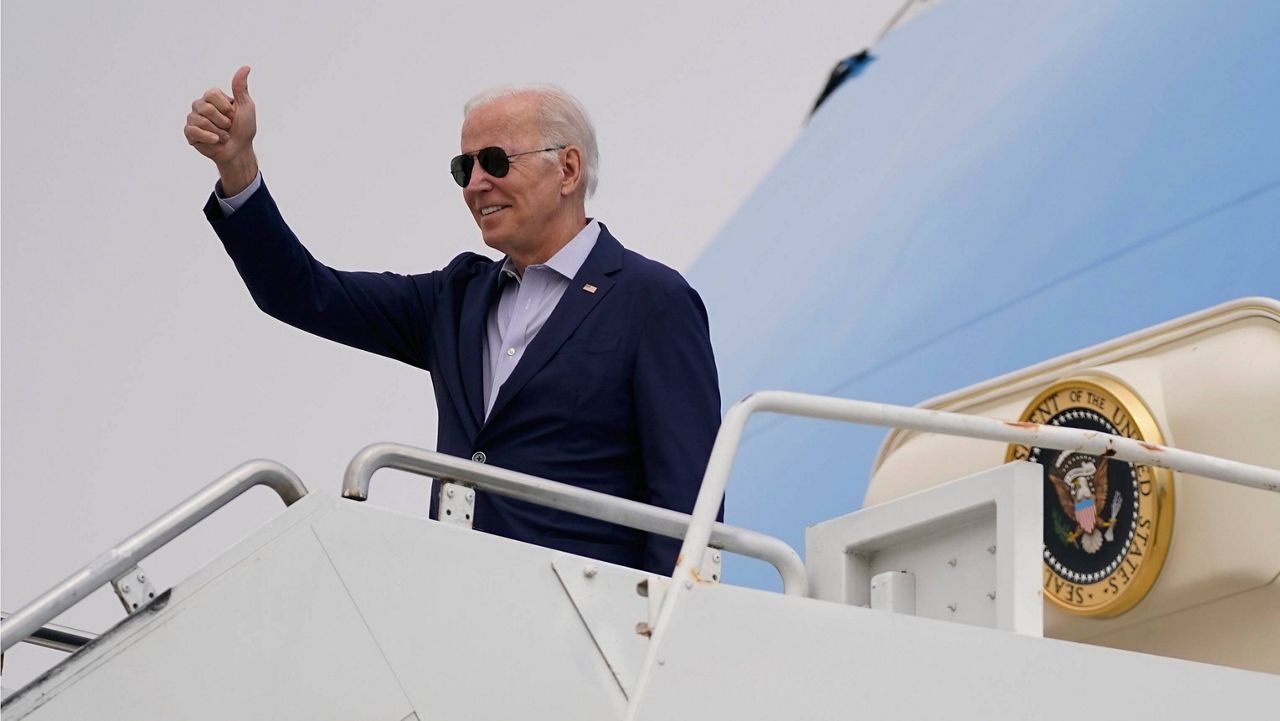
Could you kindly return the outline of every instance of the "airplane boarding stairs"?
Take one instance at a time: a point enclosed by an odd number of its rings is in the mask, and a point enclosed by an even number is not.
[[[803,415],[847,419],[856,410],[947,420],[954,415],[768,392],[747,399],[756,407],[727,417],[694,515],[675,514],[430,452],[386,444],[370,447],[352,462],[341,498],[318,491],[300,496],[284,512],[189,578],[141,604],[135,612],[4,701],[4,719],[152,718],[456,719],[912,718],[1077,718],[1085,705],[1114,717],[1253,717],[1280,698],[1279,676],[1040,637],[1041,469],[1019,461],[815,526],[808,537],[808,568],[768,537],[711,523],[746,415],[798,404]],[[473,485],[687,538],[674,576],[663,577],[473,531],[464,523],[442,522],[361,504],[373,471],[385,465],[450,478],[442,490],[464,503]],[[871,608],[861,607],[854,585],[873,569],[855,567],[850,552],[888,553],[896,547],[923,567],[961,559],[969,576],[959,583],[920,573],[917,615],[885,612],[901,605],[871,589]],[[786,592],[773,593],[719,584],[708,571],[718,567],[718,546],[770,560],[784,577]],[[1277,473],[1162,448],[1171,464],[1217,464],[1218,476],[1265,489]],[[4,648],[27,636],[36,602],[4,621]],[[111,563],[133,570],[140,556],[111,552],[89,567],[101,575]],[[1055,442],[1083,442],[1069,430],[1005,426],[1002,435],[1066,431]],[[1121,458],[1140,452],[1119,437],[1092,438]],[[960,601],[961,610],[929,607],[941,589]],[[58,604],[75,601],[62,586]],[[973,418],[949,419],[972,427]]]

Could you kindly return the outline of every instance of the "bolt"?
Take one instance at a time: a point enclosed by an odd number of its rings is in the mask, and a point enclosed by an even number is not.
[[[995,545],[992,545],[987,547],[987,552],[992,555],[995,555],[997,548]]]
[[[589,565],[583,568],[583,575],[588,578],[592,578],[597,575],[598,569],[595,565]]]
[[[693,582],[690,580],[686,580],[684,583],[686,589],[691,589],[693,586]]]
[[[470,491],[468,491],[466,495],[466,501],[471,503],[474,499],[474,493]]]
[[[948,561],[948,565],[952,567],[956,567],[958,562],[956,558],[952,558]]]
[[[446,494],[448,498],[453,498],[454,496],[454,489],[451,488],[447,489]]]
[[[126,593],[130,592],[131,588],[128,584],[122,584],[121,588],[122,592]]]
[[[657,662],[659,666],[665,665],[665,659],[663,658],[659,658]]]
[[[136,579],[140,582],[145,582],[146,578],[145,574],[141,573],[139,573]]]
[[[948,604],[947,607],[952,613],[956,612],[957,608],[957,604],[953,602],[953,603]]]
[[[713,554],[713,561],[716,563],[720,563],[721,559],[721,554],[717,552]]]
[[[989,599],[991,600],[995,600],[996,596],[996,592],[995,591],[991,591],[986,594]]]

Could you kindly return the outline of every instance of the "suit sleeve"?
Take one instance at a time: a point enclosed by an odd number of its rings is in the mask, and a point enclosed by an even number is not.
[[[439,272],[416,276],[382,273],[337,271],[317,261],[303,246],[285,222],[264,184],[234,213],[226,217],[213,195],[203,210],[260,309],[279,320],[310,333],[430,370],[427,336]]]
[[[659,297],[646,322],[637,351],[634,381],[638,430],[649,504],[691,514],[720,422],[720,396],[705,307],[695,291],[682,282]],[[650,572],[669,575],[673,571],[681,540],[649,534],[643,566]],[[723,505],[718,518],[723,519]]]

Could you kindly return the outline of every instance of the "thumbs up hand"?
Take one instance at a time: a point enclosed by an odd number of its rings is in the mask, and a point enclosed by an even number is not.
[[[235,195],[249,185],[257,175],[258,167],[252,144],[256,131],[256,109],[248,90],[249,66],[243,66],[237,70],[232,80],[232,96],[228,95],[219,88],[211,88],[193,102],[191,112],[187,115],[184,134],[189,144],[203,155],[211,159],[217,167],[222,181],[222,191],[225,196]]]

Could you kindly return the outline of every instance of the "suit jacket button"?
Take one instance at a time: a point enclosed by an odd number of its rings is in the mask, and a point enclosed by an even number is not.
[[[472,455],[471,459],[475,462],[482,464],[486,462],[487,458],[484,452],[478,451]]]

